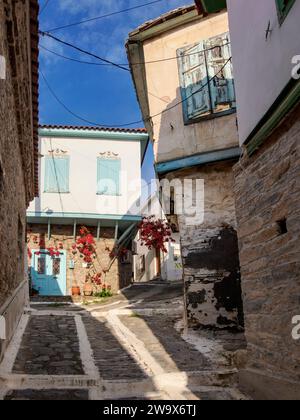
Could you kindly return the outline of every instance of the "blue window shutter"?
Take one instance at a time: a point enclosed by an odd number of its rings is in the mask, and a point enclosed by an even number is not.
[[[101,195],[110,195],[115,196],[120,195],[120,184],[121,164],[121,160],[117,159],[109,159],[97,158],[97,193]]]
[[[228,33],[209,39],[205,44],[207,60],[207,64],[209,79],[213,79],[210,83],[210,88],[213,110],[215,112],[221,112],[236,107],[236,103],[234,83],[232,67],[231,61],[229,61],[225,67],[224,66],[231,56],[231,51],[229,34]],[[222,71],[221,70],[224,67]]]
[[[44,191],[50,193],[65,193],[69,192],[69,161],[70,163],[69,157],[46,157],[45,164],[45,184]]]
[[[197,43],[199,44],[178,50],[177,54],[179,58],[179,67],[181,90],[183,102],[184,118],[186,123],[200,116],[210,113],[211,107],[209,91],[209,87],[207,85],[208,79],[204,49],[204,42]]]

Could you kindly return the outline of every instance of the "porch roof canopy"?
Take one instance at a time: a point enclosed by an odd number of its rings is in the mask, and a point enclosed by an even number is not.
[[[73,213],[43,212],[27,212],[27,224],[42,224],[51,226],[55,225],[76,226],[81,226],[97,227],[99,230],[99,235],[102,228],[112,228],[116,229],[116,239],[121,237],[124,233],[132,228],[132,232],[141,221],[143,217],[136,215],[107,215],[95,214]]]

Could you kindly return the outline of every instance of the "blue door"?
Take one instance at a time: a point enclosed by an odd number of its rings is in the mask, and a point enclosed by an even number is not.
[[[66,251],[60,251],[60,256],[51,257],[48,251],[44,250],[38,251],[37,250],[32,253],[33,254],[31,271],[32,277],[32,287],[38,291],[40,296],[66,296]]]

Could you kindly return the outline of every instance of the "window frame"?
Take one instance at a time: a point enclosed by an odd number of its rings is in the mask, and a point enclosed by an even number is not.
[[[183,112],[184,125],[186,126],[194,124],[202,121],[209,120],[222,117],[228,115],[235,114],[237,110],[236,105],[227,110],[222,111],[218,112],[214,112],[212,100],[211,85],[210,81],[207,87],[210,100],[210,108],[208,113],[192,118],[189,117],[187,98],[185,90],[183,78],[182,73],[183,73],[182,56],[181,54],[182,48],[177,50],[179,78]],[[204,40],[200,40],[198,44],[203,43],[218,37],[218,35]],[[209,77],[209,72],[208,68],[207,57],[205,53],[205,57],[206,73]],[[225,35],[229,35],[229,32],[225,32],[219,36]],[[192,45],[186,47],[192,47]],[[236,98],[236,92],[235,95]]]
[[[281,26],[287,17],[290,11],[294,5],[296,1],[297,0],[288,0],[289,2],[283,10],[282,12],[281,7],[281,5],[283,0],[275,0],[278,16],[279,22]]]
[[[70,194],[70,156],[52,156],[50,155],[45,157],[44,177],[44,193],[49,194]],[[57,160],[60,159],[65,159],[67,162],[68,177],[67,178],[67,186],[66,191],[59,191],[59,188],[57,188],[57,191],[51,191],[46,188],[47,165],[47,162],[50,160]]]

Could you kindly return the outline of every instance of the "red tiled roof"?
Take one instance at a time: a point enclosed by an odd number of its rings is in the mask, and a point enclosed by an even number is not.
[[[153,27],[161,24],[167,21],[190,12],[194,10],[196,10],[196,6],[194,3],[193,5],[185,6],[177,8],[166,13],[152,20],[146,22],[141,25],[136,29],[129,34],[130,37],[137,34],[145,31]]]
[[[147,132],[148,131],[144,128],[127,128],[107,127],[93,126],[89,126],[57,125],[40,125],[39,128],[42,129],[62,129],[69,130],[96,131],[116,132],[121,133],[137,133],[146,134]]]

